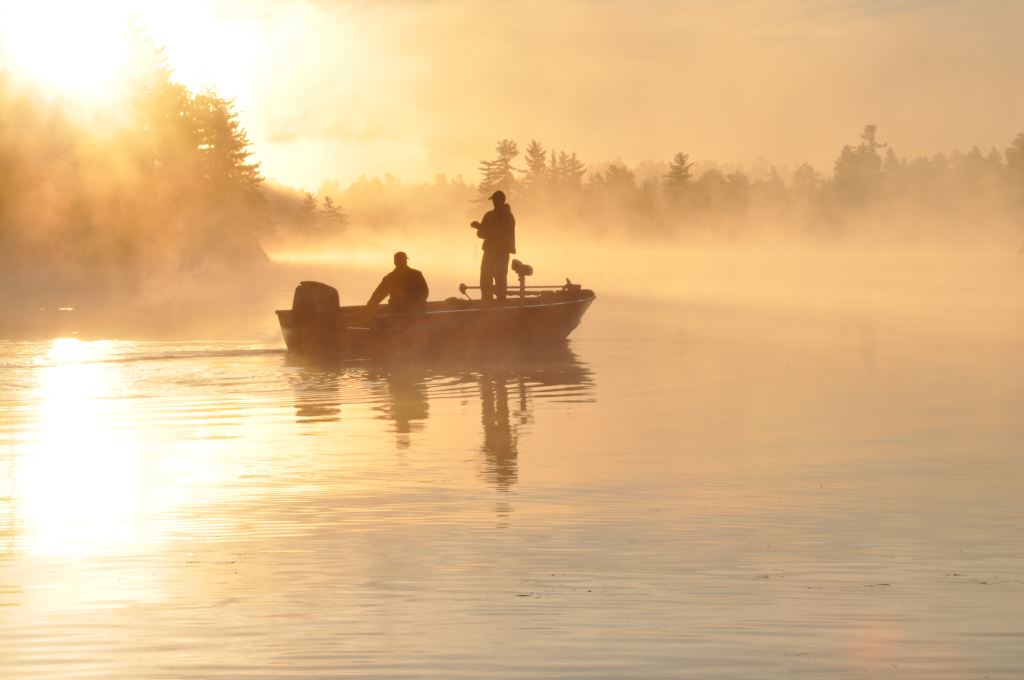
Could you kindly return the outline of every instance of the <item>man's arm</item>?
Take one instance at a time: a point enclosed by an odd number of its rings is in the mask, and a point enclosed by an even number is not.
[[[388,278],[384,277],[372,294],[367,303],[367,307],[377,306],[384,298],[388,296],[389,292]]]
[[[508,244],[511,255],[516,253],[515,238],[515,219],[510,209],[508,216]]]
[[[426,302],[429,294],[429,289],[425,279],[422,273],[418,271],[418,275],[416,278],[414,296],[413,296],[416,301]]]
[[[494,227],[494,211],[488,211],[483,217],[481,222],[475,222],[470,225],[476,228],[478,237],[485,240],[489,238],[493,235]]]

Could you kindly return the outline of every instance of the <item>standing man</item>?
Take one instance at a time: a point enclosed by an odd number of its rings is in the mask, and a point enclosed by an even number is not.
[[[420,271],[409,267],[407,254],[401,251],[394,254],[393,259],[395,269],[384,277],[371,296],[367,304],[368,310],[375,307],[387,296],[389,308],[392,312],[403,312],[422,311],[425,307],[428,294],[428,287],[424,277]]]
[[[477,230],[477,236],[484,240],[480,277],[481,300],[488,301],[495,297],[499,302],[506,300],[507,278],[510,255],[516,253],[515,244],[515,219],[508,204],[504,193],[500,190],[494,192],[489,199],[493,202],[493,209],[487,212],[480,222],[472,221],[471,226]]]

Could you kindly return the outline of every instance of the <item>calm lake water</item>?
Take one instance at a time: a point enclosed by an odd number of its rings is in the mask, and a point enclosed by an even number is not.
[[[602,294],[567,345],[518,357],[433,364],[307,363],[287,357],[269,314],[253,341],[180,342],[56,339],[0,342],[0,676],[7,678],[1024,678],[1024,316],[1020,307],[933,323],[869,306],[834,309],[685,301],[650,304]]]

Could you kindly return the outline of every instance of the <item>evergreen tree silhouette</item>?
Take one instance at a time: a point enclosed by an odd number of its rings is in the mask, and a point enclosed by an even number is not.
[[[666,195],[673,199],[678,199],[685,195],[687,191],[691,188],[691,170],[693,166],[689,159],[689,155],[685,153],[680,152],[675,154],[670,164],[668,172],[664,175],[662,183]]]
[[[203,162],[203,174],[219,188],[235,191],[248,198],[255,198],[257,190],[262,180],[259,170],[259,164],[250,162],[249,140],[237,117],[233,100],[226,100],[208,90],[194,97],[191,103],[192,114],[197,127],[198,148]]]
[[[845,145],[835,163],[834,174],[834,183],[842,199],[858,203],[867,200],[877,188],[883,162],[878,150],[889,145],[877,142],[877,126],[868,123],[860,135],[861,143],[856,146]]]
[[[531,192],[535,192],[546,187],[549,183],[551,173],[547,164],[547,153],[539,142],[532,139],[526,150],[525,158],[526,168],[522,183],[525,189]]]
[[[494,191],[501,190],[510,198],[515,195],[518,185],[514,173],[518,170],[511,165],[519,153],[517,145],[513,140],[504,139],[499,141],[495,149],[498,155],[495,159],[481,161],[479,168],[483,176],[479,185],[479,193],[485,196],[490,196]]]
[[[348,218],[342,209],[333,200],[330,196],[324,196],[321,207],[321,211],[322,219],[326,227],[329,232],[336,232],[342,229],[348,222]]]
[[[550,173],[554,184],[560,192],[572,194],[582,189],[584,177],[587,171],[586,166],[578,158],[576,152],[568,153],[561,151],[556,155],[553,150],[551,154]]]

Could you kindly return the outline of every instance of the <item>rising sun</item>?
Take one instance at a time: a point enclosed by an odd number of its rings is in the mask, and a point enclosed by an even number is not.
[[[0,3],[0,51],[4,66],[18,76],[28,79],[49,93],[79,97],[98,97],[107,94],[127,53],[128,13],[124,2],[73,2],[50,0],[35,0],[31,2]]]

